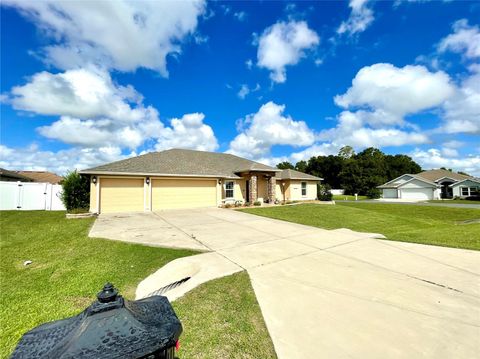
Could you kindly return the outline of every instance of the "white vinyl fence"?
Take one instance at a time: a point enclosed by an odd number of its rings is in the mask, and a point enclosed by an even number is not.
[[[26,182],[10,182],[0,181],[0,210],[66,210],[60,198],[60,194],[62,190],[61,185],[55,185],[48,183]]]

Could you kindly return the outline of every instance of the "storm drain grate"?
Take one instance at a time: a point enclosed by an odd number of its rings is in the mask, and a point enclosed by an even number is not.
[[[149,294],[148,297],[156,295],[161,295],[179,286],[189,280],[192,277],[186,277],[184,278],[169,284],[154,291]]]

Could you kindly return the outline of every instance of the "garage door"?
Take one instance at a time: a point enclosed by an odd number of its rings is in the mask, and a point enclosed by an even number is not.
[[[383,198],[397,198],[397,189],[383,189]]]
[[[126,212],[144,211],[144,179],[112,179],[102,178],[100,181],[100,213]]]
[[[172,209],[183,208],[212,207],[216,206],[216,180],[176,180],[158,179],[152,181],[152,210]]]
[[[408,189],[402,189],[401,191],[401,195],[402,199],[424,200],[428,200],[433,199],[433,190],[430,188],[414,188]]]

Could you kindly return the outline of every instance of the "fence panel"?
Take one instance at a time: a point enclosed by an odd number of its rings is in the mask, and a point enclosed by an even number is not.
[[[66,210],[60,199],[61,187],[60,185],[54,185],[47,183],[23,182],[2,182],[0,184],[0,210]]]

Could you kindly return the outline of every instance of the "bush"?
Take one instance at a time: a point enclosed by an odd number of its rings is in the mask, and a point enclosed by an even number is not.
[[[228,208],[226,209],[231,208],[234,206],[232,203],[231,203],[225,203],[223,207],[224,208]]]
[[[380,198],[381,193],[379,189],[375,188],[371,188],[373,189],[369,189],[366,193],[366,196],[371,199],[376,199]]]
[[[331,191],[331,187],[327,184],[318,184],[317,187],[317,196],[320,201],[331,201],[333,197],[332,193],[329,191]]]
[[[255,201],[254,204],[254,206],[261,206],[261,202],[259,201]]]
[[[465,197],[465,200],[480,201],[480,196],[475,195],[473,196]]]
[[[89,177],[80,175],[76,170],[68,173],[64,178],[62,184],[62,188],[61,199],[68,212],[74,211],[75,212],[86,211],[88,212],[90,196],[90,190]]]

